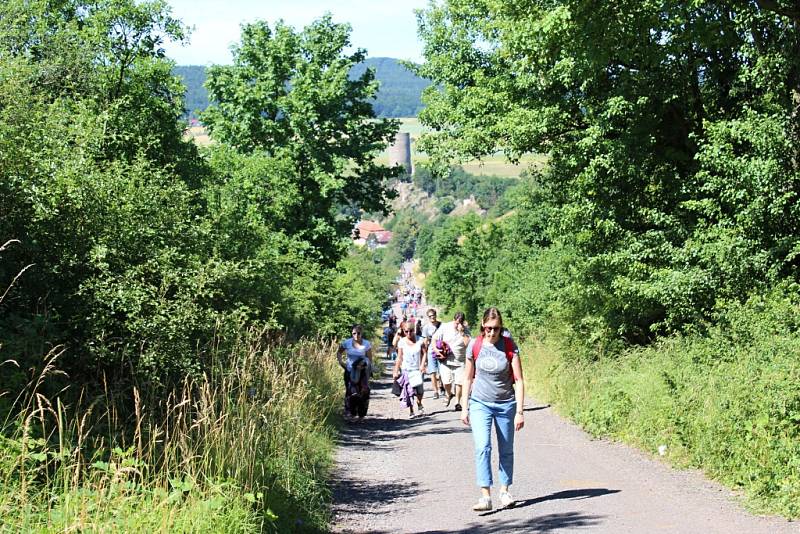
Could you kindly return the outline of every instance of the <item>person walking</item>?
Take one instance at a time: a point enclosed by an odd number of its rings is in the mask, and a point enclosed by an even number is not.
[[[355,323],[351,329],[351,337],[343,341],[337,351],[337,361],[344,370],[345,400],[344,399],[345,417],[349,420],[353,420],[357,416],[359,421],[365,416],[369,403],[369,379],[372,367],[372,346],[370,342],[363,338],[362,326]]]
[[[407,384],[412,390],[412,395],[416,400],[419,416],[424,415],[423,398],[424,393],[423,376],[426,371],[426,362],[424,356],[427,345],[424,339],[417,339],[413,328],[409,322],[404,322],[400,324],[404,335],[398,342],[398,352],[393,371],[393,379],[399,381],[401,385]],[[415,418],[412,399],[401,396],[401,402],[405,400],[410,411],[410,418]]]
[[[403,320],[399,322],[399,326],[395,332],[392,341],[391,340],[392,353],[391,357],[392,361],[396,361],[398,350],[400,340],[404,338],[405,336],[402,325],[406,320],[405,316],[403,316]]]
[[[462,393],[462,386],[464,379],[464,365],[466,352],[470,339],[470,332],[463,312],[455,312],[453,321],[442,324],[434,335],[433,340],[435,355],[441,357],[441,352],[437,345],[437,340],[446,343],[450,350],[447,358],[439,363],[440,378],[444,386],[446,396],[445,405],[449,406],[454,397],[456,400],[455,411],[462,411],[461,397]]]
[[[442,324],[437,318],[437,311],[430,307],[427,312],[428,323],[423,327],[422,336],[428,343],[427,358],[427,372],[431,380],[431,385],[434,391],[433,398],[438,400],[440,391],[439,376],[439,362],[433,350],[433,336]]]
[[[514,435],[524,427],[524,386],[522,368],[518,349],[510,336],[504,336],[501,312],[495,307],[490,307],[484,312],[481,324],[481,334],[469,344],[466,355],[465,378],[462,402],[469,407],[462,414],[461,419],[464,424],[471,426],[475,452],[476,479],[482,495],[472,509],[476,511],[492,510],[491,488],[493,483],[491,467],[491,429],[493,425],[496,430],[499,459],[500,504],[505,508],[514,506],[515,502],[508,488],[513,483],[514,452]]]

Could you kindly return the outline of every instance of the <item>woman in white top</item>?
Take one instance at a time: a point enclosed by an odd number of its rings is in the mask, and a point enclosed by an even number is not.
[[[417,339],[413,326],[408,322],[402,322],[400,328],[404,335],[398,342],[398,355],[394,365],[393,378],[397,380],[401,376],[401,372],[406,374],[407,378],[413,389],[416,400],[419,415],[424,415],[423,398],[424,390],[422,377],[426,370],[427,361],[425,357],[427,346],[427,339]],[[412,403],[409,406],[411,418],[415,417]]]

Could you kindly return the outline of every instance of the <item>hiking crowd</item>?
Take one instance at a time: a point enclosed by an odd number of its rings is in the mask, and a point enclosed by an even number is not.
[[[463,312],[456,312],[451,321],[441,322],[435,308],[427,307],[424,322],[420,312],[426,308],[423,292],[412,283],[410,266],[405,265],[392,301],[383,316],[386,323],[383,339],[387,347],[386,358],[392,362],[393,391],[412,419],[426,415],[423,399],[425,395],[425,375],[430,378],[433,398],[461,413],[461,422],[471,427],[475,451],[476,480],[482,494],[472,510],[487,511],[492,509],[491,428],[495,426],[499,457],[499,501],[503,507],[511,507],[516,503],[509,490],[513,477],[514,451],[514,433],[524,427],[524,383],[518,349],[508,329],[504,328],[500,311],[494,307],[488,308],[483,315],[474,338]],[[353,325],[351,336],[341,344],[337,353],[338,362],[344,369],[345,397],[345,417],[350,421],[360,421],[366,414],[369,402],[369,378],[372,366],[372,344],[364,339],[361,325]],[[396,306],[400,311],[399,318],[395,312]]]

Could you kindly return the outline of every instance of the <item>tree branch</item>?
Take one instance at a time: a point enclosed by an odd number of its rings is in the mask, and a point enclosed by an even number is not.
[[[756,0],[756,4],[763,10],[767,10],[790,19],[796,23],[800,23],[800,1],[796,0],[790,2],[788,6],[785,6],[780,2],[776,0]]]

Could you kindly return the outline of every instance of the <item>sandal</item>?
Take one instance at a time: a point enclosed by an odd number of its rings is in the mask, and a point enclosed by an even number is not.
[[[484,497],[479,498],[478,502],[472,507],[473,511],[479,512],[492,510],[492,506],[491,497]]]

